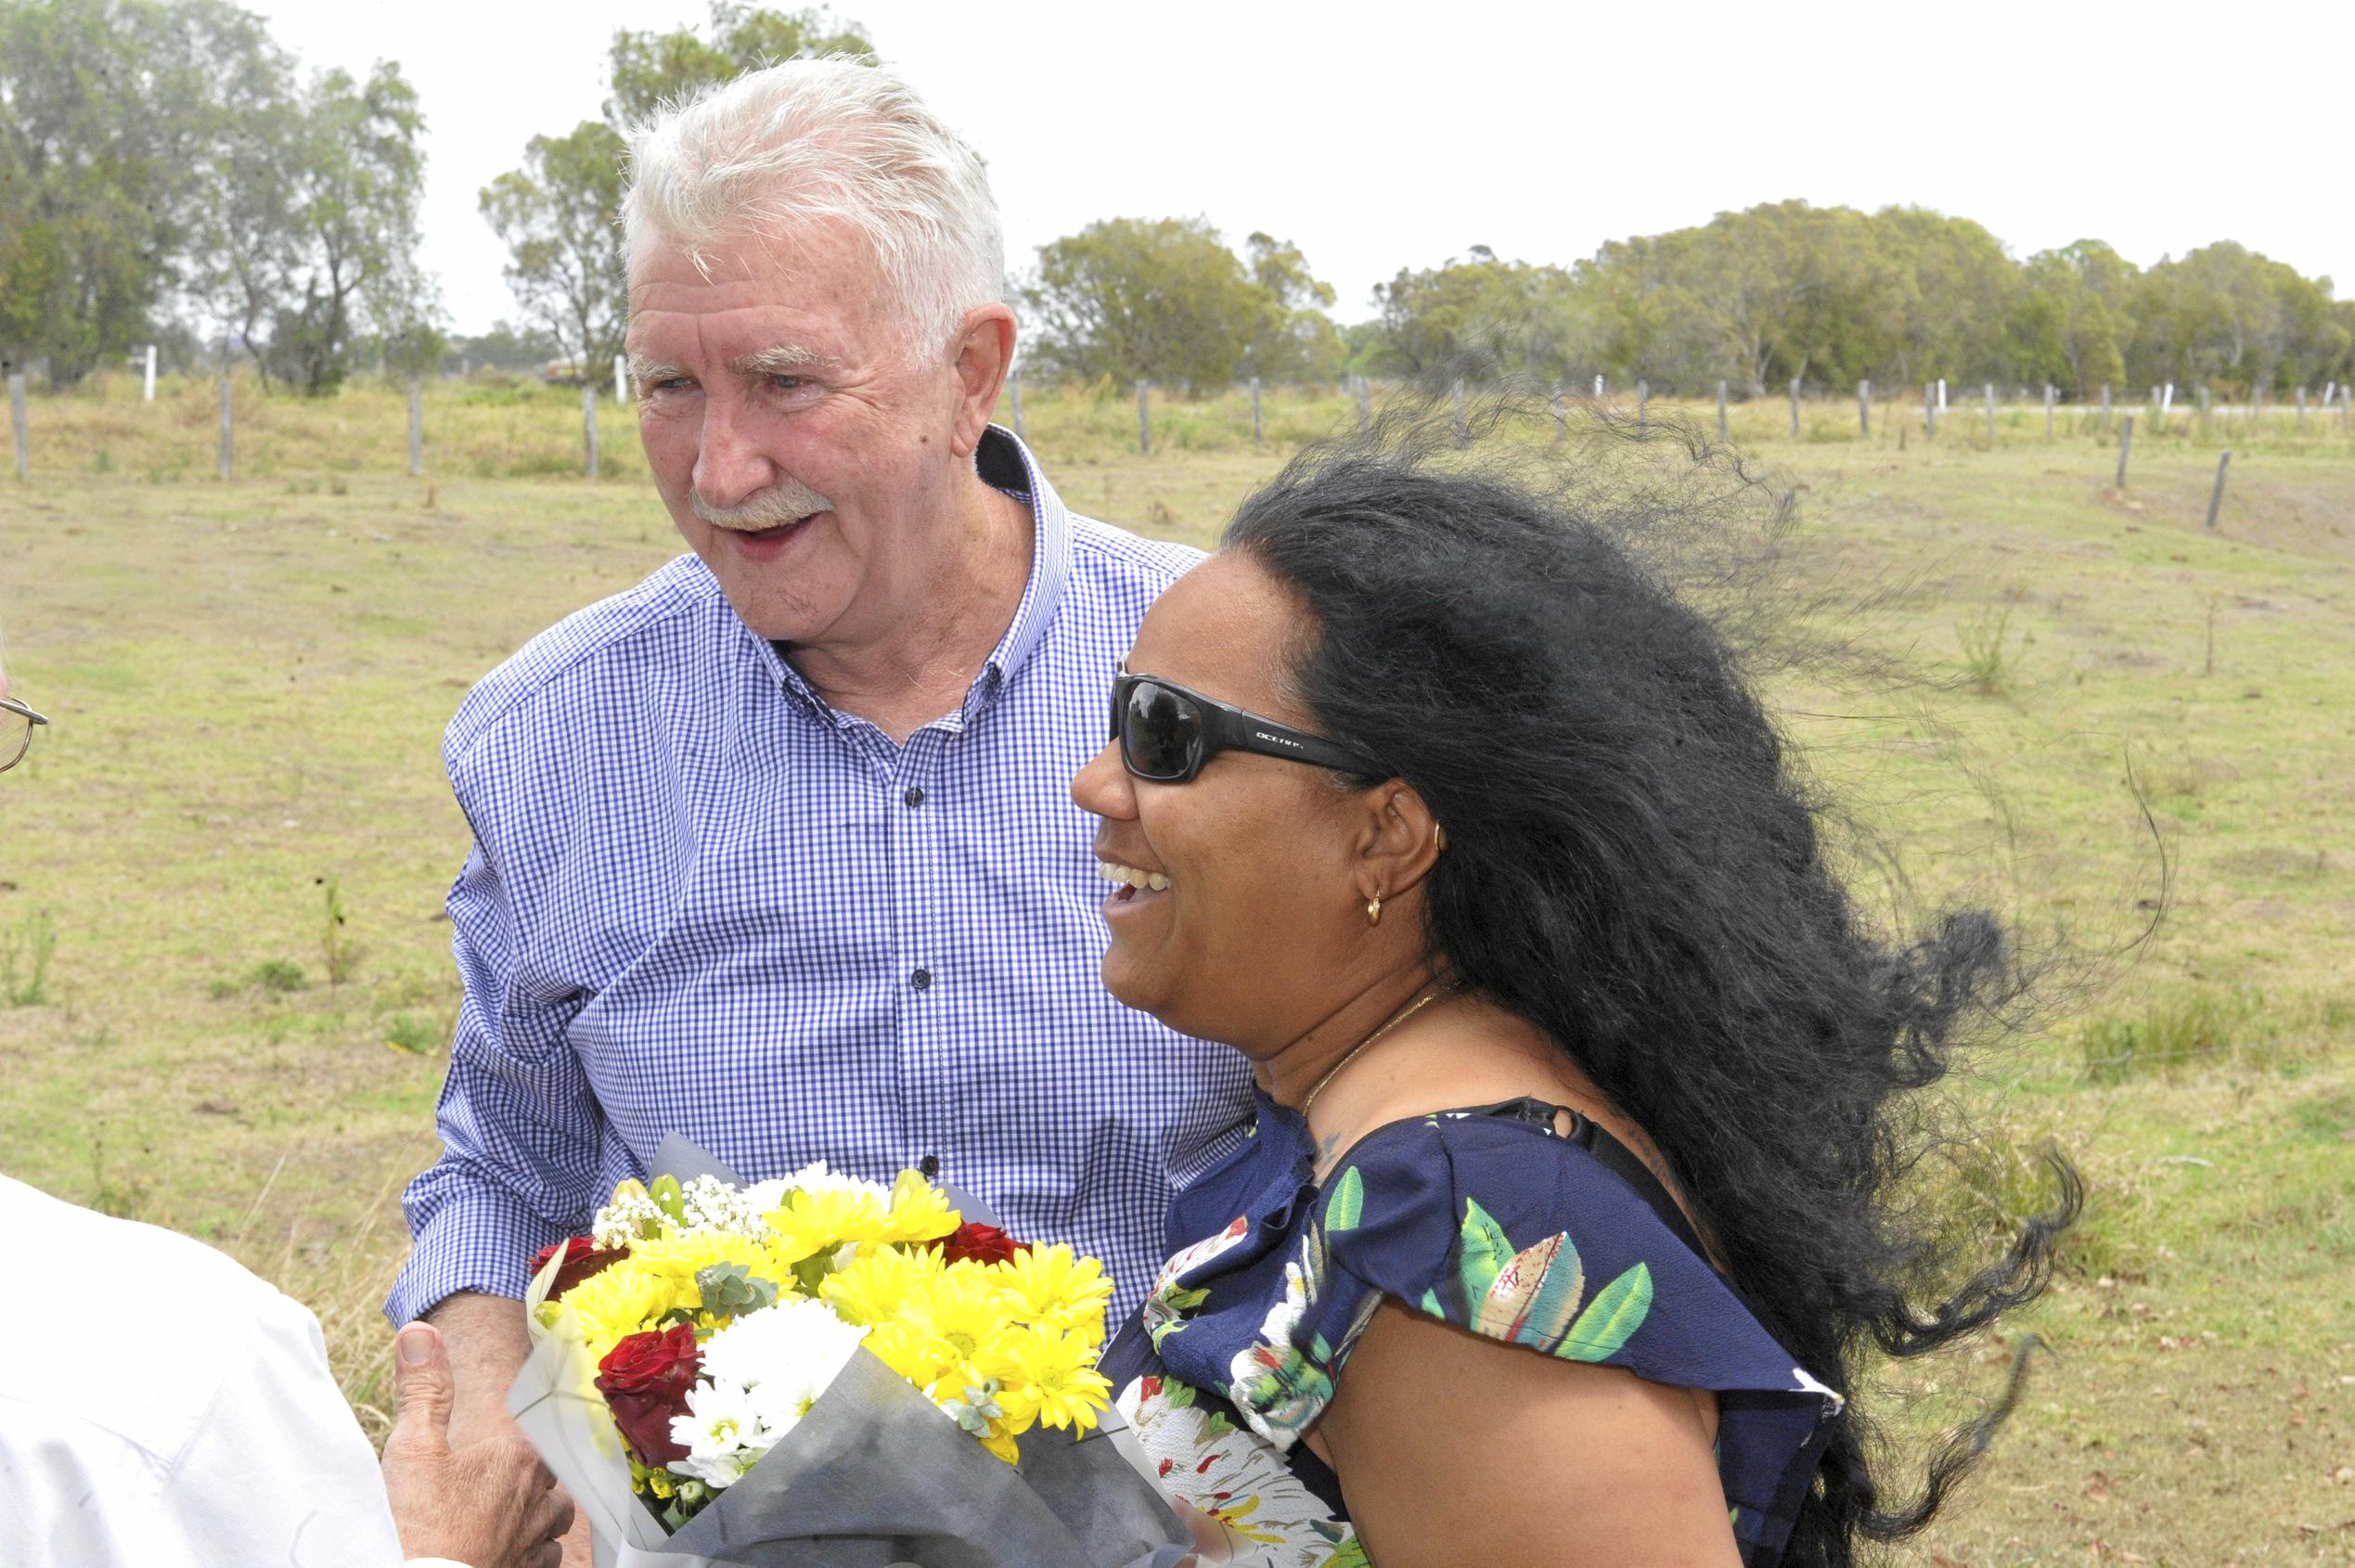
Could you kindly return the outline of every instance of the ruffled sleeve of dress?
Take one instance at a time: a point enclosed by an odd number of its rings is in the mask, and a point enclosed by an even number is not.
[[[1286,1448],[1331,1398],[1358,1336],[1383,1296],[1532,1355],[1623,1368],[1654,1382],[1715,1391],[1720,1412],[1718,1463],[1745,1562],[1773,1562],[1811,1483],[1825,1434],[1843,1400],[1799,1366],[1698,1252],[1667,1196],[1606,1138],[1599,1140],[1628,1176],[1587,1142],[1556,1134],[1551,1107],[1522,1106],[1420,1117],[1378,1130],[1347,1153],[1314,1197],[1259,1342],[1235,1356],[1229,1386],[1237,1408],[1259,1434]]]

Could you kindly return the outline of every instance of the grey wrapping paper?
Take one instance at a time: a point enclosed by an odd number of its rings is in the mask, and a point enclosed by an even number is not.
[[[882,1568],[907,1562],[932,1568],[1097,1568],[1175,1562],[1190,1538],[1154,1486],[1129,1466],[1109,1436],[1036,1429],[1020,1438],[1021,1462],[1011,1467],[991,1455],[879,1360],[862,1349],[782,1444],[671,1538],[670,1550],[749,1568]]]
[[[538,1345],[510,1390],[508,1407],[592,1525],[599,1560],[642,1568],[1175,1568],[1190,1551],[1190,1535],[1124,1446],[1134,1449],[1117,1410],[1103,1412],[1101,1428],[1083,1436],[1042,1427],[1023,1435],[1014,1466],[996,1458],[869,1352],[859,1350],[800,1423],[748,1473],[669,1538],[629,1488],[627,1463],[598,1433],[606,1413],[584,1407],[581,1353],[550,1336]],[[673,1135],[657,1150],[654,1174],[740,1179],[695,1146]],[[991,1224],[985,1206],[950,1190],[965,1218]]]

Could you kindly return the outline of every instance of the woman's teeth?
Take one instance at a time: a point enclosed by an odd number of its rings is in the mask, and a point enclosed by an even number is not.
[[[1165,875],[1099,859],[1099,875],[1108,881],[1139,890],[1165,891],[1171,886],[1170,879]]]

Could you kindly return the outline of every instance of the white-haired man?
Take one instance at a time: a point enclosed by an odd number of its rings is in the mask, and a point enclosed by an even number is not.
[[[1015,344],[996,212],[980,162],[901,80],[848,61],[804,60],[739,78],[637,135],[625,220],[641,433],[660,495],[694,553],[543,635],[470,693],[448,733],[444,761],[476,842],[448,902],[466,994],[439,1118],[446,1151],[405,1195],[417,1247],[388,1307],[395,1321],[431,1311],[460,1361],[460,1423],[493,1420],[526,1343],[519,1297],[533,1253],[572,1231],[674,1131],[750,1175],[771,1176],[820,1157],[870,1178],[920,1165],[992,1200],[1010,1228],[1104,1254],[1129,1305],[1159,1261],[1169,1184],[1213,1157],[1250,1113],[1241,1060],[1120,1009],[1100,988],[1100,882],[1067,780],[1102,743],[1113,669],[1152,598],[1196,557],[1069,514],[1021,443],[989,423]]]

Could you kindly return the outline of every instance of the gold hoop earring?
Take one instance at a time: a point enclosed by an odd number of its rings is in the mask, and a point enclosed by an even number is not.
[[[1378,893],[1370,899],[1366,907],[1370,927],[1378,926],[1381,918],[1382,899]]]
[[[1443,826],[1435,823],[1434,839],[1435,849],[1444,851],[1447,846],[1447,839]]]

